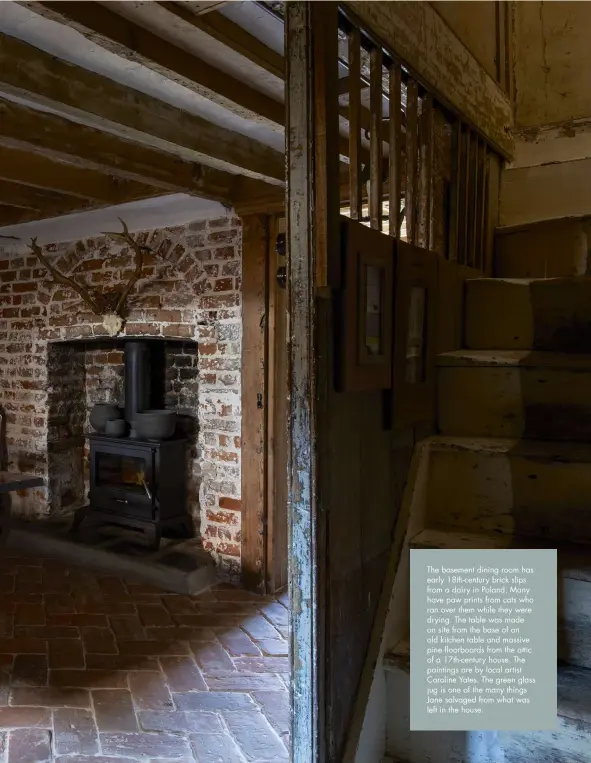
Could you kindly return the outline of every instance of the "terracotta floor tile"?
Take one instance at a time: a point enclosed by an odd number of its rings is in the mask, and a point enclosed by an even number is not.
[[[274,597],[260,597],[223,584],[194,597],[166,593],[113,576],[98,575],[55,561],[34,559],[30,562],[0,554],[0,763],[228,763],[287,762],[286,742],[289,738],[289,714],[287,641],[287,609]]]
[[[8,746],[8,763],[50,763],[51,759],[51,736],[49,732],[39,729],[32,728],[12,730],[9,735]]]
[[[90,711],[81,709],[63,708],[54,711],[54,744],[56,753],[60,755],[76,754],[89,755],[95,755],[100,752],[98,734],[93,715]]]
[[[128,690],[105,689],[92,691],[92,698],[96,721],[98,728],[101,732],[117,731],[126,732],[139,731],[138,723],[133,706],[131,694]]]

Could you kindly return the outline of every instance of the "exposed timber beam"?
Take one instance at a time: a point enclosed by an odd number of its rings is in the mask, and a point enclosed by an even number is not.
[[[40,105],[49,107],[88,126],[105,130],[129,140],[172,153],[186,160],[203,162],[221,169],[247,174],[272,183],[283,184],[285,175],[283,154],[257,141],[222,127],[75,65],[64,62],[24,42],[0,33],[0,92],[18,96]]]
[[[0,99],[0,146],[25,150],[58,160],[74,163],[78,166],[149,185],[171,192],[187,193],[227,203],[231,197],[236,176],[213,168],[182,160],[154,149],[128,142],[117,137],[83,125],[73,123],[61,117],[37,111],[19,104]]]
[[[91,207],[93,203],[89,200],[31,187],[0,179],[0,204],[41,211],[51,215],[58,215]]]
[[[285,63],[283,55],[273,50],[243,28],[218,11],[197,15],[186,5],[167,0],[159,3],[166,10],[200,30],[224,45],[282,80],[285,80]]]
[[[223,6],[228,4],[228,0],[215,0],[199,2],[194,2],[190,0],[186,4],[191,6],[195,15],[202,15],[207,14]]]
[[[36,210],[24,209],[4,204],[0,202],[0,229],[4,227],[15,225],[22,223],[33,221],[43,218],[44,214]]]
[[[55,161],[39,154],[33,154],[0,146],[0,178],[31,187],[63,193],[72,197],[114,205],[159,195],[159,190],[149,185],[115,177],[93,170],[85,169],[72,164]]]
[[[283,127],[285,120],[285,109],[284,105],[188,52],[96,2],[75,2],[29,2],[24,4],[31,10],[68,25],[79,31],[94,42],[116,54],[152,69],[245,118],[268,125],[275,129]]]

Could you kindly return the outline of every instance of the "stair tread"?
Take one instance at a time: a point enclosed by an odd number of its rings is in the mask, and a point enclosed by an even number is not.
[[[591,722],[591,670],[584,668],[567,665],[557,665],[557,674],[558,715],[577,721]],[[400,641],[384,655],[384,669],[389,670],[399,669],[410,672],[410,643],[405,639]]]
[[[410,542],[411,547],[451,549],[474,548],[490,549],[513,548],[517,549],[556,548],[558,552],[558,570],[560,575],[564,577],[591,582],[591,545],[565,542],[555,542],[551,547],[548,540],[500,533],[475,533],[452,527],[435,527],[421,531]]]
[[[458,437],[441,435],[429,438],[430,451],[467,451],[501,455],[510,453],[514,455],[526,456],[559,462],[584,462],[591,461],[591,443],[587,442],[540,440],[530,440],[518,438],[478,437]]]
[[[591,279],[586,277],[578,277],[558,276],[549,278],[523,278],[501,277],[488,277],[470,278],[466,279],[466,283],[486,282],[500,285],[506,283],[528,286],[532,283],[548,283],[552,282],[556,283],[575,282],[587,281],[591,284]]]
[[[464,349],[440,354],[437,359],[437,364],[441,367],[529,367],[562,368],[591,369],[591,354],[575,354],[546,351],[518,350],[474,350]]]

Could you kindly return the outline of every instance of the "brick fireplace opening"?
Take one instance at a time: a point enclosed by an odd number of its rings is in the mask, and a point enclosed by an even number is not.
[[[47,359],[48,387],[48,496],[51,513],[54,517],[67,515],[87,504],[89,489],[89,442],[85,435],[92,431],[89,418],[93,406],[97,403],[111,402],[124,405],[124,340],[97,340],[93,341],[53,342],[48,345]],[[187,508],[196,532],[200,531],[199,488],[201,473],[198,434],[199,386],[198,347],[197,342],[176,340],[156,340],[163,350],[159,355],[164,366],[156,371],[164,377],[165,407],[175,409],[178,415],[177,434],[185,439]]]
[[[186,411],[189,428],[188,504],[197,535],[223,572],[240,573],[241,493],[241,368],[242,334],[241,229],[238,219],[230,217],[197,221],[183,226],[133,233],[137,241],[154,252],[146,256],[144,274],[136,284],[123,331],[114,339],[109,338],[100,316],[91,314],[74,291],[54,283],[24,243],[0,249],[0,403],[8,413],[7,439],[10,467],[45,477],[46,486],[13,498],[13,515],[34,521],[70,516],[83,502],[89,486],[83,433],[90,431],[88,416],[92,403],[115,399],[123,402],[123,344],[126,339],[158,339],[166,344],[167,405]],[[103,236],[45,247],[46,253],[61,272],[95,288],[113,288],[126,283],[134,261],[127,245]]]

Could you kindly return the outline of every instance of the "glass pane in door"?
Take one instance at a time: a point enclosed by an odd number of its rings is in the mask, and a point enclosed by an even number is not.
[[[99,452],[96,456],[96,486],[111,487],[145,493],[144,483],[145,479],[146,463],[144,458]]]

